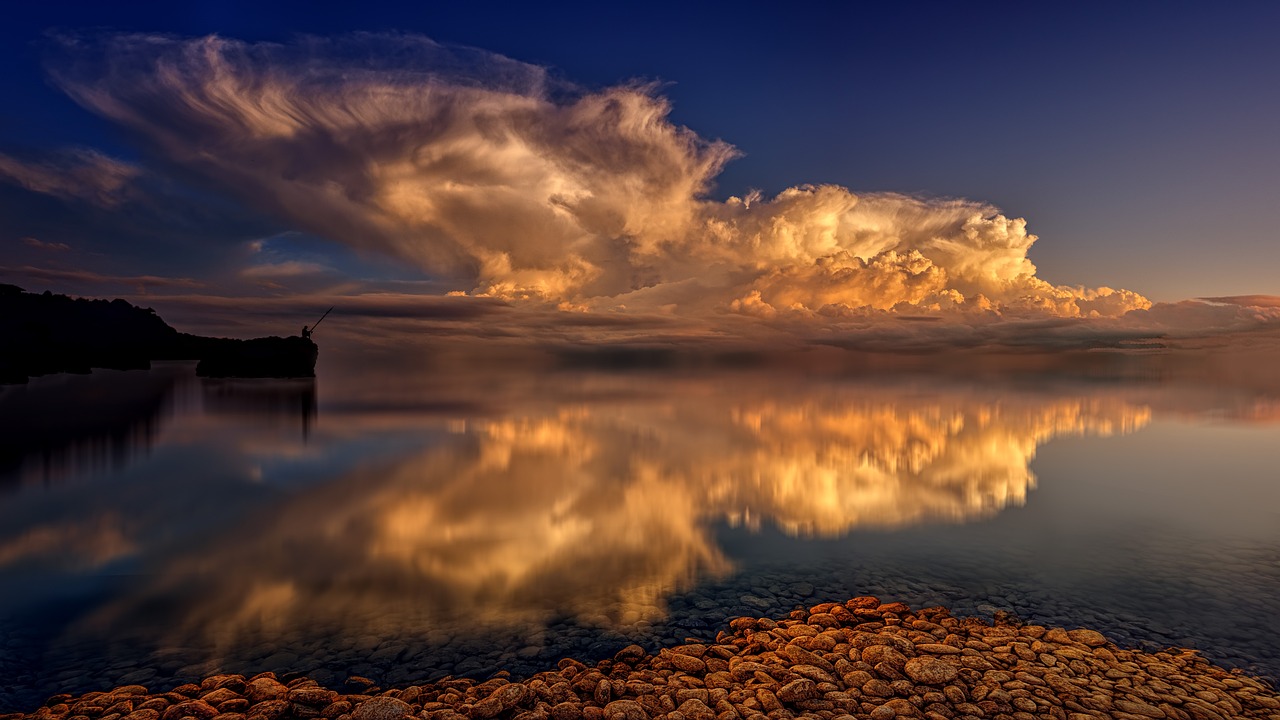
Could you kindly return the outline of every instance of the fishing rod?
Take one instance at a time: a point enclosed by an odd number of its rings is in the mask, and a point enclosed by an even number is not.
[[[323,321],[334,308],[332,305],[322,316],[316,323],[311,326],[312,331]]]
[[[318,321],[309,328],[304,325],[302,332],[302,337],[308,339],[310,338],[315,329],[328,315],[334,308],[332,305],[321,317]]]

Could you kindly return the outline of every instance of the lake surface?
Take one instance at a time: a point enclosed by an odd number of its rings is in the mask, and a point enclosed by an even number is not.
[[[1197,647],[1215,661],[1274,679],[1280,669],[1280,393],[1264,378],[1170,372],[1168,364],[1125,359],[1119,371],[954,373],[781,370],[775,367],[612,367],[573,362],[558,368],[392,369],[356,360],[322,364],[316,381],[221,381],[197,379],[190,365],[45,378],[0,392],[0,712],[32,708],[50,694],[138,682],[157,689],[218,671],[301,673],[335,685],[354,673],[391,686],[450,674],[531,673],[564,657],[601,658],[634,641],[651,648],[714,635],[730,616],[784,614],[794,608],[864,594],[987,617],[1002,609],[1043,624],[1094,627],[1122,645]]]

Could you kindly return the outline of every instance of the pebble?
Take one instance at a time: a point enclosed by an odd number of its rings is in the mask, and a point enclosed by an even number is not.
[[[956,678],[959,670],[957,666],[932,657],[924,656],[910,659],[905,662],[904,667],[905,674],[917,683],[928,685],[942,685]]]
[[[1159,719],[1280,718],[1280,695],[1262,680],[1215,666],[1193,651],[1182,649],[1143,650],[1116,645],[1095,631],[1028,624],[1003,610],[990,621],[972,617],[958,618],[939,606],[920,610],[862,595],[843,603],[827,602],[777,618],[737,617],[705,642],[688,642],[653,655],[638,644],[616,648],[614,657],[590,663],[565,657],[556,667],[513,682],[505,672],[487,680],[453,677],[383,691],[372,678],[352,676],[333,690],[301,674],[215,675],[156,694],[137,684],[81,695],[57,694],[32,713],[0,716],[2,720],[278,720],[296,718],[347,720],[567,720],[781,720],[802,715],[830,720],[979,717]]]
[[[412,715],[416,712],[412,706],[398,699],[390,697],[375,697],[364,702],[355,708],[351,718],[355,720],[397,720]]]

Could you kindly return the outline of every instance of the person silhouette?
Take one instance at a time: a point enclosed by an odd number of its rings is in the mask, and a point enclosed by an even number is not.
[[[304,339],[310,339],[311,335],[311,332],[305,324],[302,328],[301,335]]]

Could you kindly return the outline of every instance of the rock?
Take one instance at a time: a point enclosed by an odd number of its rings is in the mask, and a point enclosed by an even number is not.
[[[336,718],[344,714],[350,713],[352,709],[351,703],[345,700],[339,700],[325,707],[321,712],[321,716],[325,718]]]
[[[352,714],[353,720],[397,720],[413,715],[413,707],[399,699],[383,696],[371,699],[359,705]]]
[[[944,685],[957,677],[958,669],[950,664],[932,657],[923,656],[910,659],[905,662],[903,670],[908,677],[915,682],[930,685]]]
[[[529,694],[528,690],[523,684],[511,683],[502,686],[496,689],[487,699],[497,701],[503,711],[509,710],[525,702]]]
[[[487,698],[478,702],[471,706],[467,715],[474,720],[485,720],[496,716],[502,712],[502,708],[500,702],[494,698]]]
[[[951,645],[935,643],[924,643],[915,645],[915,650],[921,652],[935,654],[942,654],[947,655],[960,654],[962,650]]]
[[[161,716],[161,720],[177,720],[182,718],[191,717],[201,720],[208,720],[219,713],[216,709],[201,699],[188,702],[183,702],[167,708]]]
[[[836,679],[832,674],[812,665],[794,665],[789,669],[794,673],[817,682],[835,683]]]
[[[820,668],[825,671],[830,672],[834,672],[834,667],[831,662],[816,653],[810,651],[796,645],[789,645],[783,651],[794,664],[799,665],[808,665]]]
[[[393,643],[384,645],[368,655],[368,660],[372,663],[380,665],[392,663],[400,659],[408,649],[406,645]]]
[[[289,691],[288,698],[291,702],[317,707],[325,707],[332,703],[337,697],[337,692],[318,687],[299,687]]]
[[[1070,639],[1090,647],[1099,647],[1107,644],[1107,639],[1100,633],[1094,630],[1086,629],[1070,630],[1067,634]]]
[[[601,679],[594,688],[593,697],[598,705],[604,706],[609,703],[612,693],[612,687],[608,680]]]
[[[286,715],[290,711],[289,703],[285,700],[266,700],[252,705],[246,713],[247,720],[278,720]]]
[[[1046,641],[1061,644],[1067,644],[1073,642],[1072,638],[1065,629],[1059,628],[1050,628],[1043,637]]]
[[[614,658],[619,661],[631,663],[644,658],[648,655],[643,647],[632,643],[615,654]]]
[[[555,720],[581,720],[582,716],[582,710],[580,704],[576,702],[562,702],[552,706],[550,713],[551,717]]]
[[[683,703],[691,699],[696,699],[705,704],[711,702],[710,697],[710,692],[705,688],[679,688],[675,694],[675,703]]]
[[[871,720],[894,720],[897,716],[897,712],[888,704],[877,706],[870,714]]]
[[[874,678],[864,683],[861,687],[861,690],[866,696],[884,698],[893,697],[894,691],[890,684],[878,678]]]
[[[873,645],[866,648],[862,651],[862,661],[874,666],[883,663],[899,671],[906,663],[906,657],[895,649],[886,645]]]
[[[648,714],[640,703],[630,700],[618,700],[609,703],[604,709],[604,716],[606,720],[648,720]]]
[[[696,657],[689,655],[664,652],[664,658],[670,662],[676,668],[686,673],[700,675],[706,672],[707,667],[704,661]]]
[[[295,666],[298,661],[298,656],[294,653],[282,651],[273,654],[260,661],[261,666],[281,671]]]
[[[201,682],[200,687],[204,690],[210,691],[219,689],[226,688],[236,693],[243,693],[246,687],[246,681],[242,676],[231,674],[221,674],[207,677]]]
[[[794,703],[817,698],[820,694],[814,681],[807,679],[798,679],[783,685],[776,693],[778,699],[785,703]]]
[[[1115,708],[1128,713],[1154,718],[1165,718],[1165,713],[1160,708],[1144,703],[1129,700],[1117,699],[1113,704]]]
[[[215,707],[226,701],[236,699],[241,699],[237,693],[226,687],[221,687],[210,691],[201,696],[201,700]]]
[[[687,720],[715,720],[717,714],[702,701],[696,698],[690,698],[682,703],[677,709]]]
[[[258,677],[247,683],[244,695],[253,705],[266,701],[284,698],[288,696],[288,689],[274,679],[266,677]]]

